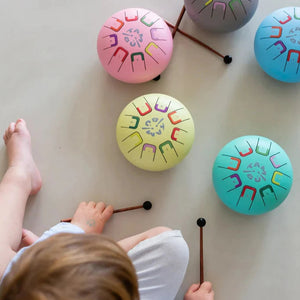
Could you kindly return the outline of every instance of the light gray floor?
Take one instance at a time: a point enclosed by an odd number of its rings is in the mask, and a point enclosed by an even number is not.
[[[184,1],[140,0],[87,0],[29,0],[25,1],[1,0],[0,21],[0,127],[2,132],[11,121],[23,116],[32,132],[34,154],[44,180],[44,185],[39,195],[30,200],[25,218],[25,226],[39,234],[62,218],[71,216],[80,201],[106,201],[117,208],[140,204],[147,198],[155,204],[151,212],[139,211],[115,215],[108,223],[105,232],[117,240],[157,225],[164,225],[182,230],[190,248],[190,262],[184,283],[176,299],[181,300],[189,285],[199,280],[199,230],[196,224],[197,217],[204,216],[208,223],[205,229],[205,278],[213,282],[217,300],[266,300],[298,299],[300,292],[300,222],[299,181],[300,117],[300,85],[280,83],[265,75],[256,62],[253,49],[253,42],[256,30],[263,18],[276,9],[286,6],[300,5],[298,0],[262,0],[254,17],[245,27],[233,33],[221,35],[213,35],[200,31],[185,14],[181,28],[206,42],[223,53],[232,55],[235,61],[228,67],[219,58],[180,35],[176,34],[172,61],[159,82],[131,85],[119,82],[107,75],[98,60],[96,49],[97,34],[106,19],[120,9],[138,6],[152,10],[175,24]],[[233,138],[249,134],[256,134],[268,137],[281,145],[290,157],[294,168],[294,185],[288,198],[279,208],[265,215],[254,217],[241,216],[225,207],[214,192],[211,177],[213,162],[220,149]],[[191,151],[184,161],[172,170],[156,173],[143,171],[129,164],[120,153],[115,138],[115,126],[120,112],[134,97],[153,92],[168,94],[182,101],[193,114],[196,130],[196,139]],[[6,167],[6,151],[3,143],[0,149],[0,170],[2,176]]]

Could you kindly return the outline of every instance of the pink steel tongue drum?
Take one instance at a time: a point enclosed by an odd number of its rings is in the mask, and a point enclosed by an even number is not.
[[[140,8],[131,8],[125,9],[114,14],[104,23],[98,35],[97,46],[98,55],[101,62],[106,71],[113,77],[121,81],[128,83],[141,83],[149,81],[153,79],[158,80],[161,74],[167,67],[171,59],[173,51],[173,39],[177,31],[181,34],[205,48],[221,57],[225,64],[231,64],[232,58],[228,55],[223,55],[199,40],[178,28],[185,12],[184,6],[175,25],[175,26],[166,21],[155,13],[146,9]]]
[[[105,23],[101,29],[98,38],[97,46],[99,58],[103,66],[109,74],[119,80],[129,83],[140,83],[152,80],[161,74],[167,66],[171,58],[173,49],[173,39],[169,28],[162,18],[156,14],[148,10],[140,8],[129,8],[118,12],[111,16]]]

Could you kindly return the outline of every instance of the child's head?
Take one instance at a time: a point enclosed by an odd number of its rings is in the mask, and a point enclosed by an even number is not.
[[[113,241],[101,235],[91,234],[68,234],[66,233],[53,236],[45,240],[38,243],[26,250],[19,260],[13,265],[11,271],[3,280],[0,290],[0,299],[3,300],[77,300],[116,300],[118,299],[127,300],[139,299],[137,279],[134,268],[127,254]]]

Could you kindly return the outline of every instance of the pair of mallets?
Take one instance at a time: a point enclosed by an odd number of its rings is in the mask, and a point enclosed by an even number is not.
[[[175,26],[166,21],[165,21],[167,25],[171,28],[172,28],[172,34],[173,40],[177,31],[186,37],[203,47],[217,55],[223,58],[223,62],[226,64],[230,64],[232,61],[232,57],[228,55],[223,55],[211,47],[192,36],[183,31],[178,28],[181,22],[185,12],[186,10],[184,5],[183,7],[175,25]]]
[[[197,224],[200,228],[200,283],[201,285],[204,281],[204,267],[203,248],[203,228],[206,224],[206,220],[204,218],[200,218],[197,220]],[[117,213],[124,212],[132,210],[134,210],[142,208],[146,210],[150,210],[152,207],[152,203],[149,201],[145,201],[142,205],[129,207],[125,208],[117,209],[113,211],[113,213]],[[71,222],[72,219],[64,219],[60,221],[63,222]]]

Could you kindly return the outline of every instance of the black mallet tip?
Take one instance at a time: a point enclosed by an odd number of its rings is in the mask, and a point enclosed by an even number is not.
[[[197,225],[200,227],[204,227],[206,224],[206,220],[203,218],[199,218],[197,221]]]
[[[159,74],[158,76],[153,79],[155,81],[159,81],[161,77]]]
[[[226,64],[230,64],[232,61],[232,57],[228,55],[226,55],[223,59],[224,63]]]
[[[146,210],[150,210],[152,207],[152,203],[149,201],[145,201],[143,204],[143,208]]]

